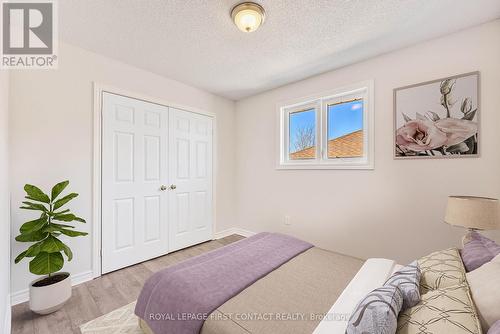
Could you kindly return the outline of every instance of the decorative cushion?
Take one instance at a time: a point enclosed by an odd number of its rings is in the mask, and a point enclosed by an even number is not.
[[[488,334],[500,334],[500,320],[499,320],[495,322],[492,327],[491,326],[487,333]]]
[[[421,271],[420,290],[421,294],[440,288],[444,288],[459,285],[466,281],[465,274],[465,270],[457,248],[451,248],[445,250],[434,252],[418,260],[418,265]]]
[[[416,305],[420,300],[420,293],[419,289],[420,283],[421,273],[416,260],[393,274],[384,284],[386,286],[397,286],[401,290],[403,297],[403,310]]]
[[[500,255],[498,255],[490,262],[485,264],[479,268],[467,274],[467,280],[469,284],[472,296],[484,330],[488,330],[496,321],[500,319]]]
[[[481,334],[482,332],[478,317],[475,311],[466,283],[456,286],[444,288],[439,288],[422,295],[421,302],[415,306],[400,313],[398,321],[397,334],[424,334],[432,333],[436,334],[441,333],[466,334]]]
[[[489,251],[493,254],[494,254],[494,257],[500,254],[500,245],[498,244],[493,240],[486,237],[478,232],[474,231],[473,234],[473,236],[481,240]]]
[[[371,292],[358,303],[349,320],[346,334],[362,334],[366,333],[375,334],[384,334],[395,333],[397,326],[397,318],[403,303],[403,296],[399,288],[394,286],[385,286],[380,288],[376,289]]]
[[[474,231],[469,233],[468,237],[471,239],[467,242],[461,252],[461,256],[467,272],[473,271],[488,262],[492,260],[496,255],[500,254],[500,245],[497,244],[492,240],[484,236],[477,232]]]

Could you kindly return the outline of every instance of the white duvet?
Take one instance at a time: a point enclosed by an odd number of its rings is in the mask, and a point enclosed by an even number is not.
[[[327,314],[312,334],[344,334],[347,327],[347,323],[350,315],[353,311],[357,304],[363,297],[376,288],[381,287],[388,278],[396,271],[402,267],[392,260],[376,258],[372,258],[367,260],[336,301]]]

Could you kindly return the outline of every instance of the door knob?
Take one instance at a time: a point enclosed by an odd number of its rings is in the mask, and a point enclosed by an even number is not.
[[[163,185],[161,185],[160,190],[163,191],[167,190],[167,186]]]
[[[170,189],[173,190],[177,189],[176,188],[176,186],[177,185],[174,184],[170,185]]]

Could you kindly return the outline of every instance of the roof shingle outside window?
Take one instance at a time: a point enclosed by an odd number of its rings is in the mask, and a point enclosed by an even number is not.
[[[363,130],[360,130],[353,132],[337,138],[328,141],[328,158],[338,158],[361,157],[363,156]],[[307,148],[290,154],[290,160],[314,159],[316,150],[315,145],[311,147]]]

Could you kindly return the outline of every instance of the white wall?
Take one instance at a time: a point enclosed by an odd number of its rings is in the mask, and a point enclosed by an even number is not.
[[[9,73],[5,70],[0,70],[0,186],[0,255],[0,332],[3,330],[5,334],[10,333],[10,240],[10,211],[9,198],[10,198],[8,182],[8,164],[9,158],[8,153],[8,106],[9,84]]]
[[[500,82],[500,20],[485,25],[389,54],[273,90],[238,102],[234,113],[235,103],[200,90],[127,65],[64,43],[60,45],[59,70],[15,71],[10,78],[10,167],[15,172],[9,177],[12,194],[12,230],[17,231],[20,225],[33,216],[18,209],[24,194],[22,188],[25,183],[34,183],[47,189],[56,182],[69,178],[71,190],[81,194],[70,207],[90,223],[82,229],[91,232],[92,127],[93,80],[130,91],[217,113],[217,231],[237,226],[252,231],[280,231],[301,237],[323,247],[361,257],[384,256],[407,262],[432,250],[456,245],[463,231],[445,225],[442,221],[447,194],[464,194],[500,197],[500,134],[499,128]],[[367,79],[375,79],[375,171],[326,170],[322,171],[279,171],[275,169],[276,149],[276,102],[326,91]],[[481,71],[482,135],[482,157],[478,159],[396,161],[392,159],[393,119],[392,88],[475,70]],[[85,273],[91,270],[91,237],[68,239],[76,257],[65,268],[74,274]],[[26,261],[12,267],[13,280],[11,288],[14,293],[25,290],[33,276],[28,273]],[[12,241],[12,259],[26,246]],[[283,215],[291,215],[292,226],[283,225]],[[500,233],[491,233],[494,237],[500,240]],[[0,157],[4,165],[3,152],[0,147]]]
[[[237,215],[239,227],[257,232],[266,230],[286,232],[308,240],[319,246],[364,258],[381,256],[396,259],[404,263],[437,249],[454,246],[458,243],[463,231],[443,224],[443,218],[447,195],[454,194],[482,195],[500,197],[500,42],[500,20],[382,56],[286,86],[237,102]],[[276,153],[276,106],[278,102],[327,91],[368,79],[375,79],[375,171],[343,170],[308,170],[282,171],[275,170]],[[393,161],[393,88],[476,70],[481,71],[481,90],[482,118],[481,141],[482,157],[477,159]],[[292,226],[284,226],[284,215],[291,215]],[[492,233],[494,237],[500,240],[500,233]]]
[[[203,91],[127,65],[61,42],[59,58],[59,68],[55,70],[17,71],[11,75],[10,113],[11,147],[11,170],[16,172],[11,174],[12,204],[12,230],[17,231],[21,224],[34,215],[18,209],[24,195],[23,189],[24,183],[33,183],[47,189],[58,181],[70,180],[69,189],[80,194],[69,207],[87,220],[88,224],[82,229],[91,233],[92,173],[93,81],[183,105],[217,113],[217,188],[216,218],[218,231],[229,228],[235,221],[234,200],[234,103]],[[64,267],[73,274],[85,273],[91,270],[91,236],[67,239],[68,244],[73,248],[74,259]],[[34,276],[28,273],[28,263],[24,261],[12,267],[12,291],[15,293],[27,288]],[[13,258],[27,246],[13,241],[12,248]]]

